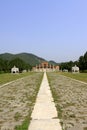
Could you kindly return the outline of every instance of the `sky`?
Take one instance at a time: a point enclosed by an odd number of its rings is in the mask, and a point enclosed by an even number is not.
[[[9,53],[15,54],[25,52],[34,54],[47,60],[53,60],[59,63],[60,62],[73,61],[78,60],[80,56],[84,54],[87,50],[87,0],[0,0],[0,54],[8,52]]]

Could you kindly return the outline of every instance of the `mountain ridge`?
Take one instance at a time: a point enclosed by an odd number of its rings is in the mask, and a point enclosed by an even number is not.
[[[16,58],[20,58],[21,59],[26,63],[30,64],[32,66],[36,66],[37,63],[37,65],[44,61],[50,62],[48,63],[51,64],[57,65],[57,63],[56,62],[52,60],[48,61],[45,59],[34,54],[30,53],[28,53],[24,52],[15,54],[9,53],[5,52],[7,53],[4,53],[0,54],[0,57],[1,59],[10,61]]]

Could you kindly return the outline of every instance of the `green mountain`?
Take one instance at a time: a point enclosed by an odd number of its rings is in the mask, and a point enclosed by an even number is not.
[[[0,58],[4,60],[9,60],[9,61],[13,59],[14,57],[14,55],[9,53],[2,53],[4,54],[0,54]]]
[[[49,64],[54,65],[58,65],[56,62],[51,60],[50,62],[49,60]]]
[[[2,53],[4,54],[0,54],[0,57],[1,59],[10,61],[16,58],[20,58],[21,59],[25,62],[33,66],[36,66],[36,64],[40,64],[41,62],[46,61],[46,60],[33,54],[29,53],[24,53],[14,54],[6,53]]]

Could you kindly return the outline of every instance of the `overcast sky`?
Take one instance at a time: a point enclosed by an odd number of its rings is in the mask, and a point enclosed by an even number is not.
[[[61,62],[73,60],[73,61],[78,60],[79,56],[84,55],[84,54],[87,50],[87,0],[0,0],[0,54],[5,52],[12,53],[14,54],[23,52],[32,53],[36,55],[46,59],[47,60],[53,60],[57,62]]]

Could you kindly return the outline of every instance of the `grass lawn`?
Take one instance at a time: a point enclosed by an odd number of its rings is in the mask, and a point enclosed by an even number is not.
[[[25,73],[13,74],[10,73],[0,74],[0,85],[4,84],[11,81],[24,77],[32,74],[34,72],[29,72]]]
[[[59,74],[72,78],[76,79],[77,80],[84,81],[82,82],[87,82],[87,73],[74,73],[66,72],[62,72],[60,73],[59,71]]]

